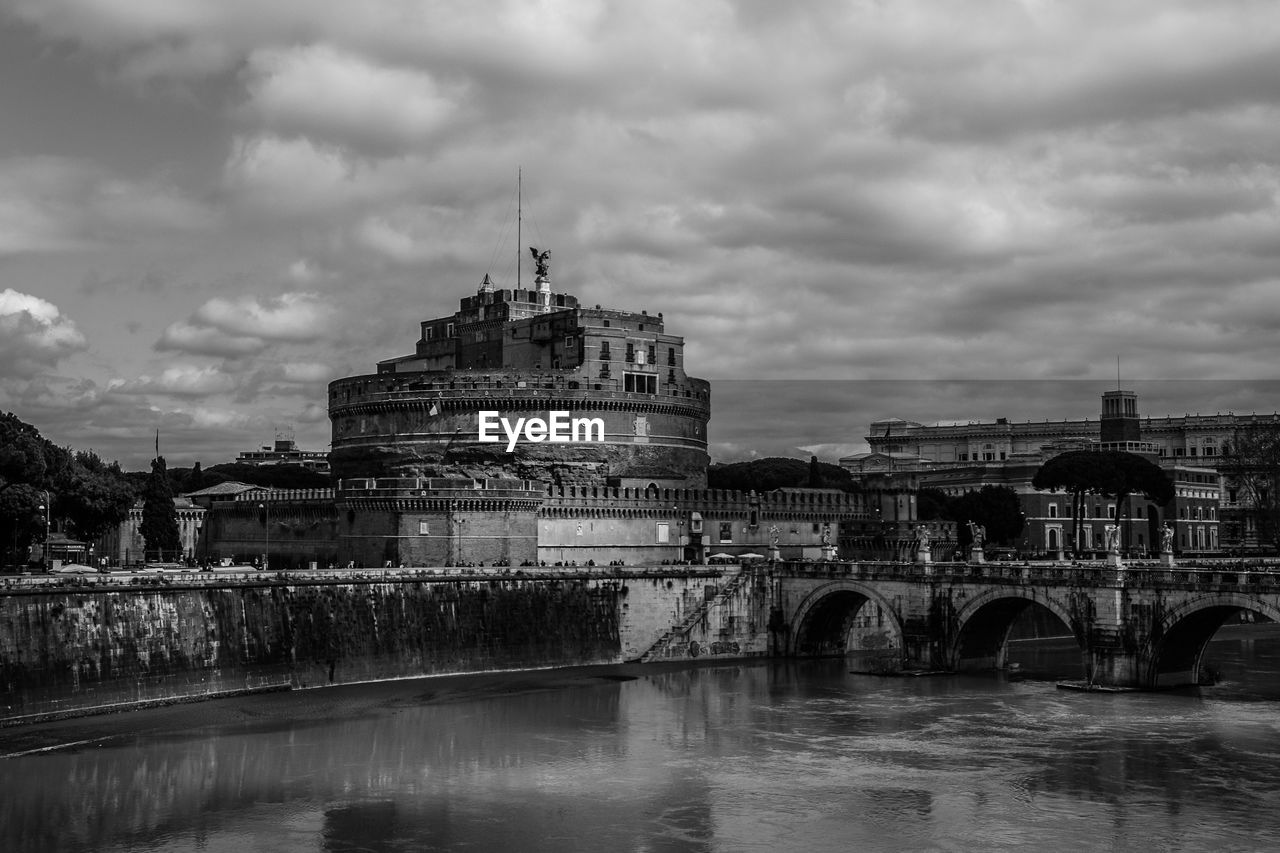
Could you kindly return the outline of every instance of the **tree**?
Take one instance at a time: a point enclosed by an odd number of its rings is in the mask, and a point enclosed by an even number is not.
[[[116,463],[106,464],[94,452],[76,452],[73,462],[59,484],[58,497],[55,504],[59,516],[67,521],[71,533],[77,538],[89,541],[97,539],[126,519],[135,498],[134,491]]]
[[[1237,429],[1233,438],[1224,444],[1219,469],[1226,479],[1228,488],[1241,491],[1247,511],[1253,518],[1258,542],[1274,547],[1280,544],[1280,473],[1280,423],[1262,423],[1244,426]]]
[[[952,518],[957,524],[957,538],[962,551],[970,546],[972,538],[968,526],[970,521],[985,527],[987,542],[999,544],[1008,544],[1017,540],[1025,525],[1025,516],[1021,508],[1019,499],[1015,491],[1005,486],[986,485],[979,489],[966,492],[954,501],[951,508]]]
[[[49,443],[41,437],[39,432],[35,427],[25,423],[11,413],[2,413],[0,417],[0,492],[18,485],[25,485],[39,489],[48,488],[49,461],[48,457]]]
[[[33,542],[44,541],[47,531],[45,524],[47,516],[39,507],[54,497],[55,481],[66,470],[69,454],[42,437],[37,429],[11,413],[1,413],[0,418],[0,540],[8,553],[7,564],[21,564],[26,562],[26,554]],[[54,514],[51,506],[49,516]]]
[[[285,489],[305,489],[326,488],[331,485],[330,476],[296,464],[266,465],[261,466],[242,463],[222,463],[201,471],[201,488],[206,488],[223,482],[234,481],[267,487]],[[186,486],[187,491],[197,490]]]
[[[1072,495],[1072,535],[1073,551],[1079,552],[1079,532],[1085,494],[1094,494],[1115,497],[1118,514],[1130,494],[1140,493],[1157,505],[1164,506],[1174,498],[1174,486],[1168,476],[1156,464],[1141,456],[1121,451],[1078,450],[1061,454],[1046,461],[1034,475],[1032,485],[1037,489],[1052,491],[1064,490]]]
[[[952,508],[952,498],[940,489],[924,487],[920,489],[917,495],[917,518],[921,520],[954,520]]]
[[[195,492],[204,488],[204,475],[202,471],[200,462],[196,461],[185,480],[184,492]]]
[[[143,497],[143,517],[140,531],[145,543],[147,559],[164,560],[166,553],[172,560],[180,554],[181,544],[172,491],[163,457],[157,456],[152,462]]]
[[[781,457],[769,457],[741,462],[713,464],[708,470],[708,484],[710,488],[763,492],[782,488],[809,487],[815,472],[823,487],[851,491],[855,488],[852,477],[848,471],[835,464],[822,462],[812,459],[807,463],[800,459]]]

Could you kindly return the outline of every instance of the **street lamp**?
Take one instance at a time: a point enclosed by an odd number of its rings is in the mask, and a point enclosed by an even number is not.
[[[46,532],[42,548],[42,562],[44,570],[48,571],[50,566],[49,557],[50,516],[50,507],[51,501],[48,491],[44,491],[45,503],[40,505],[38,509],[43,511],[46,528]]]
[[[268,570],[269,566],[269,507],[264,503],[259,503],[258,508],[264,511],[265,547],[263,566],[263,571]]]

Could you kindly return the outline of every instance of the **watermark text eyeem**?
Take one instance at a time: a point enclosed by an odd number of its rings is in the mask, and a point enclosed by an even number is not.
[[[513,423],[495,411],[479,411],[478,441],[484,443],[498,443],[506,439],[506,452],[513,452],[518,442],[522,440],[534,443],[546,441],[552,443],[604,442],[604,423],[602,418],[570,418],[569,411],[550,411],[547,420],[539,417],[517,418]]]

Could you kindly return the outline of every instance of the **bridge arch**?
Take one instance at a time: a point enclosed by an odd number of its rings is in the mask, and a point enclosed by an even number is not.
[[[950,633],[943,660],[946,667],[955,670],[967,670],[1001,668],[1005,662],[1009,634],[1018,618],[1029,607],[1036,605],[1046,608],[1066,626],[1081,647],[1082,657],[1085,652],[1082,627],[1063,604],[1032,589],[1017,587],[1003,587],[989,590],[971,598],[955,615],[954,628]]]
[[[871,586],[854,580],[839,580],[816,587],[804,597],[794,611],[788,654],[802,656],[846,655],[855,654],[866,657],[869,668],[895,670],[901,668],[904,652],[902,621],[894,605]]]
[[[1223,592],[1199,596],[1169,611],[1153,626],[1147,650],[1148,667],[1146,675],[1146,686],[1154,688],[1195,685],[1199,683],[1202,657],[1209,642],[1228,617],[1242,610],[1259,613],[1276,622],[1280,622],[1280,609],[1260,598],[1243,593]]]

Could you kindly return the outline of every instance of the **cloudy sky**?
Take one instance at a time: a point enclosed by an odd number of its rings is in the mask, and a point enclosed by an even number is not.
[[[489,274],[504,287],[516,280],[516,170],[524,170],[525,243],[552,249],[554,288],[609,307],[664,312],[668,330],[685,336],[690,372],[714,380],[713,457],[855,449],[872,419],[1091,416],[1120,359],[1127,385],[1150,383],[1143,414],[1276,409],[1274,379],[1280,350],[1280,9],[1272,2],[890,2],[721,2],[717,0],[318,3],[304,0],[0,0],[0,403],[56,441],[143,468],[158,430],[170,465],[217,464],[291,427],[303,447],[326,449],[325,383],[412,350],[419,320],[448,313]]]

